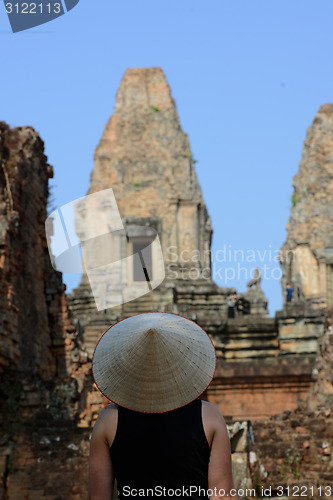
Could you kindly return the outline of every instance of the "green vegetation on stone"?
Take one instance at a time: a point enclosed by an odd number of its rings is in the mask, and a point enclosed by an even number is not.
[[[295,207],[299,200],[299,199],[294,193],[291,198],[292,206]]]

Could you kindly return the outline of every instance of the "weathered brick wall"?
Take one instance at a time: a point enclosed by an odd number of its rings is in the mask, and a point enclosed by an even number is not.
[[[269,421],[259,422],[253,422],[254,442],[249,458],[252,469],[252,478],[254,486],[262,486],[266,489],[272,487],[272,493],[278,494],[278,485],[286,489],[289,485],[291,491],[293,487],[296,494],[297,485],[307,491],[307,498],[319,498],[325,496],[315,489],[321,485],[323,489],[327,486],[332,486],[333,478],[332,456],[333,438],[333,419],[329,411],[319,410],[315,412],[310,412],[304,409],[298,409],[291,412],[287,411],[277,417],[271,417]],[[312,496],[311,487],[315,488]]]
[[[11,130],[4,124],[0,126],[0,179],[1,183],[0,200],[0,245],[1,315],[0,331],[2,348],[0,357],[1,367],[6,368],[25,370],[31,373],[39,373],[46,379],[50,379],[56,374],[56,363],[51,352],[51,338],[48,333],[48,315],[46,301],[44,295],[44,287],[47,280],[45,262],[45,238],[42,233],[46,207],[48,179],[52,174],[52,168],[46,162],[43,152],[43,143],[31,128],[19,128]]]
[[[249,458],[252,471],[252,482],[259,488],[272,488],[272,493],[279,494],[279,486],[285,487],[285,494],[289,485],[289,496],[301,496],[302,492],[308,498],[333,498],[333,344],[332,311],[327,318],[325,332],[321,338],[314,370],[315,383],[309,394],[307,401],[297,409],[293,411],[286,410],[283,414],[272,417],[264,421],[257,421],[253,423],[254,442]]]
[[[88,437],[89,430],[78,427],[90,425],[91,417],[87,408],[87,394],[91,392],[90,366],[87,362],[87,356],[78,338],[78,329],[70,315],[65,296],[61,275],[52,269],[47,249],[44,226],[48,193],[48,180],[52,175],[52,167],[47,164],[43,142],[31,127],[11,129],[2,122],[0,128],[0,284],[1,288],[0,313],[0,499],[17,500],[44,498],[50,499],[85,499]]]

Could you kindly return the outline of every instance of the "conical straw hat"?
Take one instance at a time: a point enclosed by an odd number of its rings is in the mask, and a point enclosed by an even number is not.
[[[98,389],[110,400],[124,407],[135,411],[151,413],[160,413],[173,410],[189,403],[203,393],[210,383],[214,375],[216,363],[216,355],[214,347],[207,333],[194,322],[178,315],[166,313],[149,313],[136,315],[118,322],[105,332],[96,346],[93,358],[93,376]]]

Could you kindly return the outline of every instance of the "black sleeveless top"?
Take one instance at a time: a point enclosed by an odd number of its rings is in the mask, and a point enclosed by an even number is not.
[[[208,467],[210,451],[202,423],[201,400],[198,399],[179,409],[160,414],[151,414],[135,412],[118,406],[118,420],[117,429],[114,441],[110,449],[110,453],[119,492],[119,499],[134,498],[169,498],[173,496],[176,498],[199,499],[207,498],[208,480]]]

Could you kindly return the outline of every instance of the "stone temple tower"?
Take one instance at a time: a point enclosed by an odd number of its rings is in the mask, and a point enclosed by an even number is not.
[[[174,101],[171,96],[170,89],[163,72],[160,68],[127,69],[117,94],[114,113],[107,124],[95,154],[95,163],[89,193],[112,187],[122,219],[129,224],[149,225],[155,227],[161,238],[167,277],[176,276],[176,267],[198,268],[197,274],[193,269],[191,278],[200,276],[199,270],[210,271],[210,250],[211,230],[210,221],[194,168],[194,163],[188,138],[181,128]]]
[[[321,107],[308,131],[304,144],[303,153],[298,172],[293,180],[294,192],[292,196],[292,206],[290,218],[287,226],[288,236],[282,248],[280,257],[283,274],[282,283],[283,289],[288,281],[294,289],[293,304],[305,305],[317,308],[333,307],[333,104],[326,104]]]
[[[212,232],[211,224],[195,171],[195,164],[187,134],[181,128],[175,104],[163,71],[159,68],[127,69],[120,85],[116,98],[114,112],[107,124],[96,150],[88,195],[112,188],[120,215],[129,237],[126,251],[130,254],[145,248],[145,262],[149,273],[155,275],[158,257],[153,246],[149,249],[149,242],[158,234],[163,256],[165,275],[163,282],[155,289],[139,298],[102,311],[97,311],[86,274],[82,279],[80,285],[70,297],[71,307],[85,329],[85,340],[91,339],[91,344],[95,343],[103,327],[107,328],[113,322],[129,315],[145,311],[157,310],[179,313],[195,319],[209,311],[209,316],[220,323],[220,317],[226,314],[225,294],[229,291],[219,288],[211,279],[210,247]],[[120,270],[133,282],[140,279],[133,268]],[[82,223],[77,216],[77,228]]]

